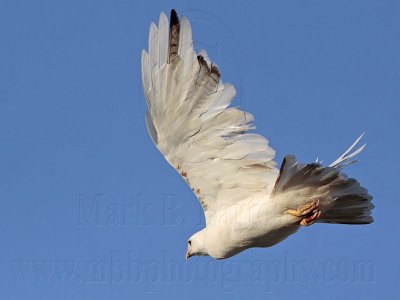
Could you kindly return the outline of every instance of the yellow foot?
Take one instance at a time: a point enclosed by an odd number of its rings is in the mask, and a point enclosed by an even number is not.
[[[318,218],[319,220],[320,214],[321,216],[321,212],[320,210],[316,210],[310,217],[303,218],[300,222],[300,225],[305,226],[309,226],[315,223]]]
[[[302,206],[297,209],[289,209],[285,212],[296,217],[302,217],[302,218],[299,224],[303,226],[309,226],[315,223],[316,220],[320,217],[321,213],[320,209],[319,208],[319,200],[317,200],[306,204]]]

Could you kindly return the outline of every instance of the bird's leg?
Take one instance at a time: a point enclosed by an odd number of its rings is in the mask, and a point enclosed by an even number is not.
[[[320,217],[321,213],[321,211],[319,208],[319,200],[315,200],[315,201],[310,202],[302,206],[297,209],[288,209],[286,212],[291,215],[302,218],[300,222],[300,225],[304,226],[308,226],[314,224],[316,220]]]

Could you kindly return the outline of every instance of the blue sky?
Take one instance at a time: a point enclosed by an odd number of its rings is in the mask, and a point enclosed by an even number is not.
[[[229,299],[239,297],[286,299],[324,299],[387,298],[399,292],[400,261],[398,257],[400,237],[397,233],[400,206],[398,188],[400,109],[400,39],[399,3],[394,1],[126,1],[21,1],[1,1],[0,20],[0,239],[0,291],[2,299],[116,299],[205,298]],[[203,225],[200,206],[180,176],[169,166],[150,141],[144,125],[145,104],[140,81],[140,51],[147,46],[148,27],[151,21],[157,21],[161,10],[168,12],[172,7],[191,18],[196,49],[205,48],[221,68],[223,80],[234,83],[239,93],[234,103],[255,114],[257,131],[267,137],[276,151],[279,164],[285,154],[296,154],[301,161],[308,162],[318,157],[328,163],[342,153],[361,132],[366,132],[367,149],[360,155],[360,163],[349,167],[347,173],[361,181],[375,198],[374,223],[368,226],[320,225],[304,229],[277,246],[267,249],[252,249],[223,262],[204,257],[184,261],[187,239]]]

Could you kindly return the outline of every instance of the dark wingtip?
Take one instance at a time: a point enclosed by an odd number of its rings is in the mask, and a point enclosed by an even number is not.
[[[285,156],[281,165],[280,169],[279,174],[274,185],[271,195],[274,196],[281,178],[283,172],[286,164],[287,163],[287,159],[289,159],[289,156]]]
[[[207,64],[203,56],[201,55],[197,55],[198,62],[202,65],[208,66],[207,65]]]
[[[221,76],[220,72],[217,66],[212,64],[210,68],[210,65],[209,67],[204,57],[201,54],[197,56],[198,61],[202,66],[206,67],[207,71],[211,73],[217,75],[218,78],[222,77]]]
[[[172,9],[170,15],[170,28],[171,28],[176,25],[179,24],[179,19],[177,13],[175,9]]]
[[[173,9],[171,10],[170,19],[169,42],[168,59],[168,63],[170,63],[174,61],[178,57],[180,33],[180,25],[178,16],[175,10]]]
[[[221,74],[217,66],[213,65],[212,65],[211,69],[211,73],[216,74],[219,79],[221,76]]]

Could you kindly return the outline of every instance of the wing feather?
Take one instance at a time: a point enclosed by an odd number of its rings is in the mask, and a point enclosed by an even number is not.
[[[168,20],[164,13],[160,15],[158,27],[153,23],[150,25],[148,54],[144,49],[142,55],[142,84],[147,101],[148,111],[146,117],[146,125],[152,140],[167,160],[181,175],[193,190],[202,205],[206,215],[207,223],[211,222],[213,213],[218,210],[250,197],[270,195],[278,173],[273,160],[275,153],[263,136],[247,132],[254,128],[252,115],[237,108],[229,107],[236,94],[234,85],[222,83],[220,71],[210,60],[204,49],[198,53],[193,50],[192,32],[189,20],[184,16],[180,22],[175,10],[172,10],[168,31]]]

